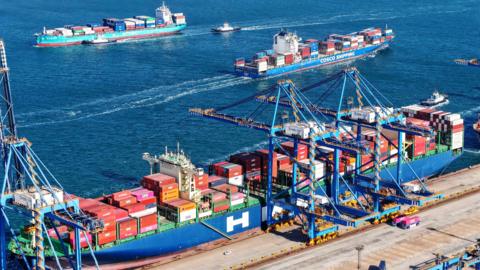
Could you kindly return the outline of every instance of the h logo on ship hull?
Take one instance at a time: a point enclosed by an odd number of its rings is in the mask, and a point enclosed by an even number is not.
[[[245,228],[249,226],[249,213],[247,212],[243,212],[241,218],[236,219],[232,216],[227,217],[227,226],[226,230],[227,232],[231,232],[234,231],[234,227],[240,225],[243,227],[241,228]]]

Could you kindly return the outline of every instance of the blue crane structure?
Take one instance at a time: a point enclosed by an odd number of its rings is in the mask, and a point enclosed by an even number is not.
[[[50,255],[55,259],[57,269],[63,269],[59,256],[65,256],[68,260],[69,265],[75,270],[82,269],[82,250],[80,244],[81,234],[87,239],[86,230],[101,229],[104,224],[87,216],[80,211],[78,199],[72,198],[64,192],[62,186],[31,148],[31,144],[27,139],[19,137],[15,120],[14,109],[10,87],[9,72],[4,41],[0,39],[0,82],[3,89],[1,93],[3,101],[0,105],[0,125],[1,157],[3,162],[1,178],[0,209],[0,269],[8,269],[7,264],[7,232],[11,233],[9,237],[14,240],[10,250],[15,250],[14,254],[18,256],[25,269],[37,269],[42,270],[47,268],[45,256],[45,245],[49,245],[54,252]],[[75,237],[75,250],[74,259],[69,256],[66,246],[62,244],[62,250],[55,250],[50,235],[46,233],[46,223],[54,227],[57,238],[61,239],[56,226],[62,224],[66,225],[74,231]],[[21,246],[23,242],[14,230],[14,226],[11,221],[12,216],[26,219],[31,223],[29,235],[34,238],[31,254],[25,254]],[[98,268],[92,249],[89,243],[89,250]]]
[[[461,252],[451,255],[446,256],[440,254],[436,254],[436,258],[431,259],[416,265],[410,267],[411,270],[452,270],[471,269],[480,270],[480,240],[478,243],[467,247]]]
[[[383,221],[400,211],[401,205],[421,205],[430,200],[441,199],[443,195],[430,192],[422,179],[402,179],[402,168],[407,167],[416,175],[404,154],[403,143],[404,134],[420,136],[434,136],[431,130],[406,123],[404,115],[398,110],[389,107],[392,103],[367,80],[363,76],[354,66],[336,73],[310,86],[299,88],[290,80],[280,80],[274,86],[252,96],[247,97],[232,104],[216,108],[190,108],[190,113],[200,116],[266,132],[268,136],[268,171],[265,188],[266,222],[268,227],[296,216],[301,220],[310,242],[321,241],[337,231],[339,225],[356,227],[365,222],[376,222]],[[288,155],[293,164],[291,184],[285,189],[276,189],[272,182],[273,155],[275,148]],[[319,178],[315,177],[316,158],[322,158],[321,147],[333,149],[333,159],[324,161],[333,170]],[[231,115],[223,111],[245,104],[252,100],[260,102],[259,106],[243,117]],[[340,170],[340,152],[348,153],[355,157],[355,167],[341,175]],[[302,164],[296,158],[299,143],[309,144],[308,165]],[[381,158],[380,143],[381,138],[388,140],[397,150],[394,154]],[[396,169],[392,172],[385,170],[389,177],[381,176],[382,162],[396,158]],[[401,185],[410,180],[417,180],[422,191],[412,194]],[[373,110],[375,117],[374,121],[367,121],[355,117],[355,111]],[[362,137],[362,129],[375,130],[374,148],[370,146]],[[331,97],[333,93],[338,93],[338,106],[332,109],[323,105],[327,99],[336,100]],[[285,140],[293,142],[294,148],[293,155],[283,149],[282,144]],[[393,142],[382,133],[385,129],[398,135],[398,143]],[[368,164],[362,164],[361,155],[369,155],[373,158]],[[275,207],[286,210],[287,214],[277,214]],[[373,173],[367,174],[366,167],[373,164]],[[326,181],[330,183],[329,190],[319,183]],[[299,179],[300,171],[306,172],[307,178]],[[327,89],[320,93],[311,93],[322,87]],[[352,93],[356,95],[357,105],[353,98],[346,96]],[[318,203],[319,198],[327,199],[328,203]],[[266,105],[274,105],[270,110],[266,109]]]

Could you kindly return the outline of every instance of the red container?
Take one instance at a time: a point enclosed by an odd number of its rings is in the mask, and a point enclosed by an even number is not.
[[[228,178],[230,178],[242,175],[243,174],[243,170],[242,166],[237,164],[227,162],[223,164],[215,167],[216,168],[215,171],[217,175],[222,176]]]
[[[414,136],[414,156],[417,156],[422,155],[426,153],[426,138],[421,136]]]
[[[137,220],[134,218],[126,218],[118,221],[118,229],[119,239],[124,239],[133,236],[137,235]]]
[[[80,209],[85,209],[94,206],[100,205],[101,203],[96,200],[89,198],[88,199],[78,198],[79,200],[79,205]]]
[[[123,197],[122,199],[118,200],[113,199],[113,205],[117,206],[122,208],[128,205],[129,205],[133,204],[137,202],[135,197],[132,195],[127,196],[129,197]]]
[[[285,58],[285,64],[292,64],[294,59],[293,56],[293,54],[291,53],[286,53],[288,54],[284,54]]]
[[[214,191],[210,194],[212,194],[212,198],[213,202],[218,202],[226,199],[227,197],[225,193],[216,191]]]
[[[86,239],[83,231],[80,231],[80,246],[81,248],[85,248],[88,247],[88,243],[89,242],[91,245],[92,241],[92,237],[91,234],[87,232],[87,234],[86,232],[87,237]],[[73,249],[75,249],[75,233],[73,230],[69,235],[69,242]],[[88,240],[88,241],[87,243],[87,238]]]
[[[229,189],[233,194],[234,192],[238,192],[238,187],[234,185],[226,184],[221,184],[223,185],[216,186],[212,188],[212,189],[221,191],[227,193]]]
[[[91,215],[100,219],[106,219],[110,218],[115,217],[115,208],[108,205],[104,205],[103,207],[102,205],[98,206],[90,207],[84,211]]]
[[[128,212],[126,210],[119,208],[116,208],[115,211],[116,222],[117,221],[128,217]]]
[[[129,190],[122,190],[124,191],[117,192],[112,194],[112,198],[115,200],[120,200],[128,197],[132,195],[131,194]]]
[[[263,175],[267,175],[268,174],[268,170],[269,150],[265,149],[259,149],[254,153],[260,156],[262,165],[261,166],[261,171]],[[278,173],[277,153],[273,151],[272,156],[272,175],[273,177],[277,177]]]
[[[430,122],[425,120],[423,120],[416,118],[408,117],[406,120],[406,121],[408,124],[412,124],[419,127],[426,128],[430,128]]]
[[[145,205],[154,204],[158,203],[157,202],[157,198],[156,197],[152,197],[152,198],[143,199],[138,202],[141,203]]]
[[[134,204],[128,205],[124,207],[121,207],[126,210],[129,214],[136,213],[140,211],[145,210],[145,204],[140,203],[136,203]]]
[[[176,189],[178,189],[178,184],[176,183],[170,183],[166,184],[163,184],[157,189],[161,192],[165,192],[172,191]]]
[[[113,226],[111,229],[107,230],[104,229],[102,232],[98,232],[96,236],[97,241],[98,245],[102,245],[113,242],[116,240],[117,236],[116,234],[117,234],[116,226]]]
[[[153,214],[149,215],[143,216],[139,218],[140,232],[141,233],[148,232],[146,231],[156,230],[158,226],[157,218],[157,214]]]
[[[222,165],[228,164],[228,162],[226,161],[223,161],[216,163],[212,165],[213,172],[218,175],[219,175],[218,173],[222,171]]]
[[[219,212],[224,211],[229,209],[229,204],[225,204],[227,205],[215,206],[214,208],[214,212]]]
[[[161,173],[157,173],[157,174],[148,175],[143,177],[142,184],[145,188],[153,190],[163,184],[167,184],[174,183],[177,181],[174,177],[166,175]]]
[[[303,47],[299,49],[301,54],[302,58],[306,58],[310,57],[311,51],[310,52],[310,47]]]
[[[201,189],[201,187],[208,187],[208,174],[204,173],[202,175],[198,175],[194,174],[193,177],[195,184],[195,185],[197,189]]]
[[[233,155],[230,158],[230,162],[237,164],[239,164],[243,167],[243,171],[246,173],[257,170],[261,168],[261,162],[260,157],[252,153],[241,153]]]
[[[60,225],[62,226],[57,226],[56,228],[61,238],[65,233],[68,233],[68,227],[65,225]],[[47,234],[52,238],[58,239],[57,235],[54,228],[51,228],[47,230]]]

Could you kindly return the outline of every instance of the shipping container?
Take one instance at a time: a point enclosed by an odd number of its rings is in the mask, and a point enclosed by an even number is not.
[[[117,222],[117,229],[118,239],[123,239],[131,237],[137,235],[137,219],[128,217]]]

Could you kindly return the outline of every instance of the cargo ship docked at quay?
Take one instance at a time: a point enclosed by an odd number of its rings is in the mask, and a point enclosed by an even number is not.
[[[176,34],[186,28],[186,20],[183,13],[171,13],[168,7],[164,4],[155,10],[155,17],[143,16],[136,16],[132,18],[119,19],[115,18],[104,18],[102,24],[96,23],[92,23],[85,26],[65,26],[60,28],[50,29],[44,29],[43,33],[36,34],[36,46],[41,47],[53,47],[86,44],[93,44],[122,41],[134,39],[144,39],[157,37]]]
[[[303,42],[296,34],[287,31],[283,29],[273,37],[273,48],[271,49],[256,53],[254,57],[249,62],[244,58],[235,59],[234,70],[237,75],[254,78],[269,77],[323,66],[347,61],[365,57],[374,54],[380,50],[388,48],[395,36],[392,30],[387,28],[383,29],[379,28],[369,28],[361,31],[346,35],[332,34],[327,37],[323,42],[315,39],[309,39]]]
[[[274,150],[270,164],[269,149],[259,149],[252,152],[234,154],[226,160],[212,164],[206,168],[196,167],[179,147],[174,151],[165,150],[164,154],[156,155],[144,154],[142,158],[150,164],[150,174],[143,177],[138,188],[124,190],[97,198],[82,198],[58,191],[57,197],[64,202],[78,201],[81,212],[99,221],[99,227],[93,227],[80,242],[84,256],[90,256],[89,243],[99,263],[123,262],[143,258],[167,255],[213,241],[235,237],[237,235],[262,228],[266,219],[265,180],[271,169],[273,185],[280,190],[294,181],[292,175],[297,175],[299,181],[305,180],[308,173],[310,145],[300,142],[296,147],[290,140]],[[440,172],[449,164],[462,154],[464,126],[460,115],[436,110],[417,105],[410,105],[397,110],[405,119],[406,126],[433,131],[435,137],[405,136],[401,138],[409,161],[401,165],[402,181],[406,186],[412,180],[431,176]],[[64,225],[50,223],[47,232],[51,243],[44,246],[46,256],[61,255],[74,253],[74,233]],[[395,159],[383,159],[383,157],[395,155],[393,144],[400,142],[395,133],[385,133],[385,138],[379,143],[382,156],[381,179],[393,179],[397,173]],[[324,156],[315,161],[315,179],[324,178],[319,189],[331,192],[330,180],[335,173],[329,164],[333,158],[333,148],[319,147]],[[22,251],[31,257],[35,256],[32,226],[25,226],[17,238]],[[366,107],[352,111],[351,119],[360,121],[366,125],[374,122],[377,109]],[[355,158],[347,153],[341,154],[338,174],[346,178],[355,171]],[[373,175],[372,156],[362,155],[360,161],[364,175]],[[286,127],[286,133],[303,139],[311,126]],[[27,205],[33,202],[27,191],[13,195],[13,204]],[[373,144],[375,140],[374,130],[365,127],[360,135],[367,144]],[[9,244],[10,251],[15,254],[22,253],[13,240]],[[272,214],[277,217],[285,212],[281,207],[274,207]],[[294,171],[292,160],[297,160],[300,165],[298,175]],[[347,185],[341,184],[340,192],[347,194]],[[299,191],[308,188],[308,182],[298,186]],[[343,133],[338,136],[346,141],[347,134]],[[298,206],[307,203],[298,198]],[[336,226],[330,226],[333,233]]]

